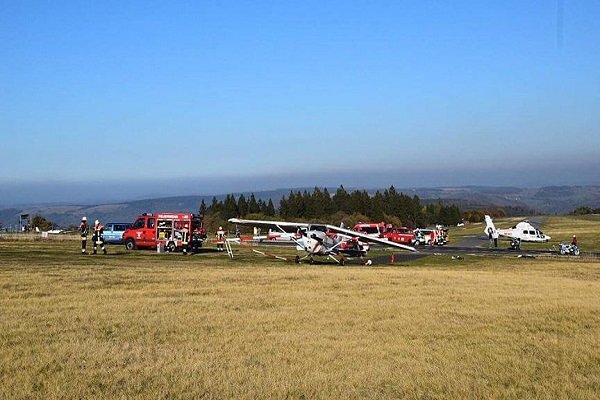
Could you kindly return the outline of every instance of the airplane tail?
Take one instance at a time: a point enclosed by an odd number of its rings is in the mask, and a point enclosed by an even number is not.
[[[485,235],[486,234],[490,234],[490,228],[492,232],[496,232],[496,228],[493,222],[491,217],[489,215],[485,215],[485,218],[486,226],[484,230]]]

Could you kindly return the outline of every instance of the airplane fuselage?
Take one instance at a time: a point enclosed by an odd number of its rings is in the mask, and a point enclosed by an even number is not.
[[[349,239],[337,235],[333,236],[329,235],[325,232],[318,230],[309,230],[301,237],[302,246],[297,246],[297,250],[301,250],[306,252],[311,255],[324,256],[334,255],[342,253],[345,255],[353,257],[366,255],[368,246],[356,241],[355,246],[345,245],[339,242],[346,240],[350,243]]]
[[[302,241],[304,248],[299,248],[312,255],[317,255],[326,256],[332,253],[330,249],[338,243],[337,241],[330,237],[324,232],[317,230],[308,230],[302,237]]]

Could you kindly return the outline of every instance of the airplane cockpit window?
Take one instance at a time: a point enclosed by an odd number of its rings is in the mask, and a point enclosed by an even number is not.
[[[531,235],[535,235],[537,233],[534,231],[529,231],[530,236]]]
[[[523,230],[523,234],[526,235],[528,234],[528,231],[527,230]]]
[[[310,228],[310,230],[316,231],[327,232],[327,227],[323,225],[311,225]]]

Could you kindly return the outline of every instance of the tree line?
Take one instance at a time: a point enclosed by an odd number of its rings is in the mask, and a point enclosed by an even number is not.
[[[356,222],[383,221],[398,226],[406,226],[412,228],[436,224],[452,225],[462,221],[461,209],[454,205],[445,206],[440,203],[423,203],[418,196],[411,196],[399,192],[392,186],[382,191],[377,191],[373,196],[364,190],[348,191],[341,185],[333,195],[325,188],[316,187],[311,191],[290,191],[289,195],[281,197],[277,210],[271,198],[266,201],[256,199],[254,193],[247,198],[242,194],[237,198],[232,194],[227,195],[224,200],[218,201],[214,196],[209,207],[202,200],[198,212],[205,217],[205,221],[208,226],[221,225],[228,219],[234,217],[245,218],[250,217],[271,219],[276,216],[282,219],[326,222],[336,224],[343,223],[352,227]]]

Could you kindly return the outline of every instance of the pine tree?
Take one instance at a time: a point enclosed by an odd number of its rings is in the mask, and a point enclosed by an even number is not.
[[[219,206],[223,204],[221,204],[217,201],[216,197],[213,196],[211,203],[211,205],[209,209],[211,213],[214,213],[219,212],[221,207]]]
[[[248,204],[248,213],[251,214],[255,214],[260,212],[261,210],[259,205],[256,200],[254,193],[252,193],[249,199]]]
[[[240,217],[244,217],[248,212],[248,205],[245,198],[243,194],[241,194],[238,200],[237,205],[238,214]]]
[[[342,211],[348,214],[351,214],[353,210],[352,209],[350,196],[346,190],[344,189],[343,185],[340,185],[333,197],[332,200],[333,207],[333,211],[336,212]]]
[[[266,208],[265,215],[270,216],[275,216],[275,207],[270,197]]]
[[[200,204],[198,212],[201,218],[204,218],[207,212],[207,207],[204,201],[204,199],[202,199]]]
[[[239,211],[237,207],[237,203],[234,194],[229,194],[231,195],[227,195],[223,203],[222,215],[227,219],[240,216],[239,215]]]

